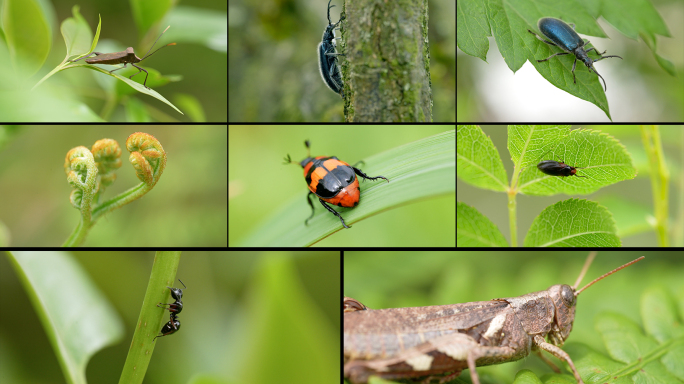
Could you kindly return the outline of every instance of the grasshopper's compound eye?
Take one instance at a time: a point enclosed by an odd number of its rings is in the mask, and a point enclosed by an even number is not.
[[[567,306],[571,307],[575,305],[575,295],[573,291],[572,287],[571,287],[567,285],[562,285],[561,292],[561,297],[563,301]]]

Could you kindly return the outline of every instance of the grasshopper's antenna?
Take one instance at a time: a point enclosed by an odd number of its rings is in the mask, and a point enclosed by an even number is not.
[[[642,256],[613,270],[607,273],[596,279],[582,288],[576,292],[575,296],[577,296],[584,290],[598,281],[606,277],[639,261],[645,258],[645,256]]]
[[[580,283],[594,259],[597,253],[596,251],[592,251],[589,255],[578,278],[576,282],[573,286],[573,289],[577,289]]]
[[[149,53],[152,49],[156,43],[161,37],[170,27],[170,24],[162,33],[154,43],[148,52],[141,60],[141,61],[155,53],[159,50],[167,46],[174,45],[176,45],[176,43],[170,43],[156,50],[151,54]]]

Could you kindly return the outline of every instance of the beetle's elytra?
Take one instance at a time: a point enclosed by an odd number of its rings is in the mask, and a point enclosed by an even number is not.
[[[383,179],[389,182],[384,176],[370,177],[357,168],[335,157],[318,156],[313,159],[310,155],[310,144],[308,139],[305,143],[308,153],[308,157],[298,163],[291,160],[289,155],[285,158],[286,164],[292,163],[300,165],[303,169],[305,180],[310,191],[307,195],[307,201],[312,209],[312,214],[305,222],[308,226],[308,220],[314,216],[314,207],[309,197],[314,194],[318,197],[321,204],[330,212],[339,218],[344,228],[349,228],[340,214],[327,205],[325,202],[342,207],[354,207],[358,204],[360,197],[360,188],[356,175],[371,180]]]
[[[542,60],[537,60],[537,62],[544,62],[555,56],[574,54],[575,58],[572,69],[573,79],[573,83],[576,83],[575,72],[576,63],[578,59],[584,63],[590,71],[596,73],[604,83],[605,90],[607,91],[607,86],[604,79],[596,70],[592,64],[605,58],[616,57],[622,59],[622,57],[615,55],[601,56],[607,52],[600,53],[593,47],[587,50],[583,48],[589,43],[588,39],[586,42],[575,32],[573,23],[572,27],[560,19],[546,17],[539,19],[538,24],[539,31],[547,38],[552,41],[545,40],[534,32],[528,29],[531,34],[535,35],[536,38],[549,45],[556,46],[565,52],[556,53]],[[589,57],[587,53],[593,50],[601,57],[595,60]]]

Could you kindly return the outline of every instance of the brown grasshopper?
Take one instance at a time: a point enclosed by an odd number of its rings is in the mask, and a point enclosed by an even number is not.
[[[124,64],[124,66],[110,71],[108,72],[111,73],[120,69],[126,68],[126,65],[130,63],[134,67],[139,69],[140,71],[130,76],[129,79],[138,74],[142,71],[146,72],[146,77],[143,84],[146,89],[151,89],[145,85],[149,74],[146,70],[134,64],[140,62],[155,53],[159,50],[167,46],[176,45],[176,43],[170,43],[156,50],[150,54],[150,52],[156,43],[161,37],[170,27],[169,25],[154,43],[146,55],[141,59],[135,55],[133,47],[129,47],[124,51],[112,53],[91,52],[97,57],[86,59],[86,63],[91,64]],[[76,62],[89,57],[90,54],[76,60],[70,60],[70,62]]]
[[[560,348],[572,330],[577,296],[584,290],[598,281],[644,258],[643,256],[599,277],[579,290],[576,289],[593,259],[591,253],[574,286],[564,285],[554,285],[546,290],[511,298],[502,298],[488,301],[436,306],[372,310],[356,300],[347,297],[343,297],[344,327],[344,376],[354,384],[367,383],[369,376],[373,375],[390,380],[421,380],[427,384],[436,378],[441,384],[454,379],[465,369],[469,369],[473,384],[480,384],[475,367],[520,360],[534,351],[544,360],[549,363],[541,354],[540,350],[544,350],[567,362],[579,384],[584,384],[568,354]]]

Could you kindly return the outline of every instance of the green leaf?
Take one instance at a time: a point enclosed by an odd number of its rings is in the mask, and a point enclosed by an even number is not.
[[[12,251],[8,256],[40,320],[62,368],[65,377],[69,383],[86,383],[85,374],[87,363],[98,351],[121,340],[123,336],[123,323],[110,301],[97,287],[84,270],[74,261],[72,256],[63,252],[42,251],[38,252],[28,252]]]
[[[517,169],[522,169],[519,178],[518,185],[521,193],[541,196],[561,193],[570,194],[587,194],[592,193],[603,187],[623,180],[632,179],[636,176],[637,170],[632,164],[632,159],[624,146],[614,138],[605,133],[586,129],[570,130],[570,126],[510,126],[508,146]],[[570,176],[566,177],[546,175],[537,169],[536,165],[543,160],[556,160],[577,168],[577,174],[586,177]]]
[[[508,247],[509,245],[502,233],[498,229],[487,217],[483,215],[474,208],[458,201],[457,210],[457,241],[458,247]]]
[[[524,241],[524,246],[529,247],[618,247],[622,245],[619,236],[618,238],[614,219],[609,211],[595,202],[577,199],[569,199],[547,207],[535,219]]]
[[[474,186],[497,191],[506,191],[508,183],[507,175],[500,157],[490,138],[486,136],[479,127],[470,125],[459,125],[457,133],[458,138],[457,149],[457,172],[460,179]]]
[[[542,384],[542,381],[532,371],[524,369],[518,372],[515,377],[514,384]]]
[[[40,1],[32,0],[7,0],[2,3],[0,15],[5,38],[3,42],[7,44],[12,62],[16,68],[21,67],[24,74],[30,76],[38,72],[46,60],[50,51],[52,39],[50,21],[52,14]]]

